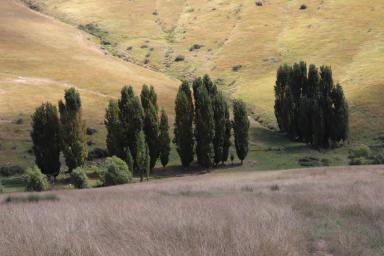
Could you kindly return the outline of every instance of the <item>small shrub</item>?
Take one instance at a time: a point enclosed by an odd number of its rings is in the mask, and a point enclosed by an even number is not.
[[[89,186],[89,181],[88,177],[84,168],[78,167],[71,173],[71,176],[72,182],[75,188],[80,189],[88,188]]]
[[[373,164],[384,164],[384,152],[380,152],[382,153],[379,153],[374,156],[373,157]]]
[[[257,0],[259,1],[256,1],[255,5],[256,3],[256,6],[263,6],[263,2],[261,0]]]
[[[152,14],[152,15],[157,16],[158,15],[158,11],[156,9]]]
[[[280,189],[278,185],[276,184],[275,184],[271,186],[270,189],[272,191],[279,191]]]
[[[97,133],[97,129],[89,127],[88,127],[86,131],[86,134],[92,136],[90,135],[95,135],[93,134]]]
[[[91,161],[98,159],[102,159],[107,157],[108,155],[108,153],[106,149],[100,148],[99,149],[98,147],[93,149],[88,153],[88,157],[87,159]]]
[[[193,44],[190,48],[189,50],[192,51],[197,50],[203,47],[203,45],[197,44]]]
[[[307,5],[303,4],[300,6],[300,10],[304,10],[307,9]]]
[[[44,195],[31,194],[27,196],[9,196],[5,199],[4,203],[32,203],[42,201],[55,201],[59,200],[59,197],[56,195],[52,194]]]
[[[179,55],[175,58],[175,62],[180,62],[185,60],[185,57],[183,55]]]
[[[8,177],[12,176],[19,175],[23,174],[25,171],[22,167],[16,165],[14,166],[6,166],[0,167],[0,176],[4,177]]]
[[[145,45],[145,44],[140,47],[143,49],[149,48],[148,47],[148,45]]]
[[[354,157],[356,158],[351,158],[349,164],[352,165],[363,165],[365,161],[365,159],[361,157]]]
[[[131,47],[130,45],[128,48],[127,46],[127,51],[129,51],[133,49],[132,45]]]
[[[107,158],[107,159],[105,163],[105,170],[102,174],[102,181],[104,186],[123,184],[130,182],[132,179],[132,174],[127,165],[124,161],[119,158],[115,156]]]
[[[32,167],[34,168],[29,168],[26,173],[26,191],[34,191],[39,192],[44,191],[48,189],[48,182],[47,178],[40,170],[37,166]]]
[[[369,147],[366,145],[359,145],[350,151],[350,158],[358,158],[360,157],[367,158],[371,155],[371,151]]]
[[[242,66],[243,65],[236,65],[232,67],[232,71],[237,72],[241,70]]]
[[[24,123],[24,119],[23,118],[19,118],[14,122],[18,125],[20,125]]]
[[[145,58],[144,63],[145,64],[149,64],[150,62],[151,61],[147,58]]]

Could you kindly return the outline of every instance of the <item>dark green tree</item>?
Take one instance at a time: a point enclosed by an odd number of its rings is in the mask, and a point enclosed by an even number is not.
[[[169,161],[170,149],[171,151],[170,142],[169,127],[167,114],[164,109],[161,111],[160,126],[159,144],[160,148],[160,159],[163,166],[164,168],[168,163]]]
[[[333,103],[332,126],[331,139],[335,142],[346,141],[348,137],[349,129],[349,110],[347,101],[346,101],[342,87],[338,83],[333,90],[331,95]]]
[[[227,104],[225,98],[221,92],[217,92],[213,97],[212,102],[212,106],[214,114],[214,136],[213,140],[214,154],[214,161],[215,165],[216,165],[223,161],[224,157],[224,150],[226,135],[226,116]]]
[[[121,97],[119,101],[120,116],[120,120],[122,131],[122,140],[123,146],[125,153],[130,152],[134,161],[134,172],[136,172],[137,166],[136,160],[137,158],[137,141],[138,135],[143,128],[144,122],[144,116],[143,109],[139,97],[135,96],[132,86],[127,87],[127,86],[122,89],[121,93]]]
[[[105,118],[104,123],[106,127],[107,133],[106,143],[109,156],[116,156],[122,159],[126,159],[126,151],[124,150],[122,132],[120,120],[120,110],[117,101],[111,100],[106,110]]]
[[[60,171],[60,126],[58,114],[56,107],[49,103],[45,103],[38,107],[32,116],[32,129],[31,136],[33,144],[33,150],[35,157],[35,162],[44,175],[56,177]]]
[[[65,101],[59,101],[60,122],[61,126],[60,130],[61,132],[61,141],[62,149],[69,172],[71,172],[76,168],[83,165],[88,155],[88,151],[86,141],[86,134],[85,123],[82,118],[81,101],[79,92],[75,88],[71,88],[65,91]]]
[[[282,65],[284,66],[280,66],[277,72],[277,77],[274,89],[275,91],[275,107],[274,105],[275,114],[279,128],[282,132],[286,130],[284,119],[285,121],[284,115],[285,93],[288,86],[290,71],[290,67],[287,65]]]
[[[159,157],[160,150],[159,141],[159,124],[158,115],[157,96],[153,88],[149,89],[145,84],[142,89],[141,96],[141,102],[143,107],[144,113],[144,125],[143,129],[145,134],[149,150],[150,158],[150,169],[152,170],[156,164],[157,160]]]
[[[195,113],[196,111],[195,122],[195,129],[196,147],[196,151],[197,159],[200,165],[207,168],[212,167],[214,162],[214,151],[213,142],[215,134],[215,130],[214,114],[211,99],[208,92],[207,88],[204,86],[199,86],[196,90]]]
[[[233,111],[234,119],[233,124],[235,143],[236,150],[238,158],[241,160],[241,164],[243,164],[243,161],[246,157],[248,153],[248,147],[249,129],[250,125],[246,108],[246,104],[241,100],[235,100],[233,106]]]
[[[227,102],[226,102],[224,111],[225,115],[225,125],[224,144],[223,150],[222,163],[229,161],[228,160],[230,147],[231,145],[231,137],[232,123],[230,119],[229,108]]]
[[[190,87],[188,82],[184,81],[181,85],[178,91],[175,102],[175,112],[174,137],[173,141],[175,145],[183,166],[186,167],[193,161],[194,155],[194,144],[193,129],[194,109],[193,105],[191,92]]]
[[[137,135],[136,142],[137,140],[137,148],[136,161],[138,173],[140,177],[140,178],[141,183],[144,179],[144,176],[146,176],[148,181],[149,177],[150,169],[150,159],[148,146],[145,140],[145,136],[143,131],[140,131]]]

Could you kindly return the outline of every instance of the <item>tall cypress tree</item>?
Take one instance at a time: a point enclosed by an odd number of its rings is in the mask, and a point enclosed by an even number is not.
[[[229,108],[227,103],[226,101],[224,106],[225,120],[225,131],[224,138],[223,155],[221,160],[222,162],[223,163],[227,161],[229,156],[229,151],[231,144],[231,137],[232,123],[230,119]]]
[[[214,152],[214,162],[216,165],[221,162],[223,161],[224,155],[225,138],[226,132],[226,101],[222,93],[216,93],[213,97],[212,104],[214,115],[214,136],[213,140]]]
[[[136,152],[136,157],[135,161],[137,166],[137,171],[140,177],[140,178],[141,183],[144,179],[144,176],[146,176],[148,181],[150,170],[150,159],[148,146],[145,140],[145,136],[143,131],[140,131],[136,136],[136,142],[137,148]]]
[[[158,115],[157,96],[152,86],[150,90],[145,84],[142,88],[141,97],[141,102],[143,107],[144,113],[144,125],[143,129],[145,134],[150,154],[150,169],[152,170],[156,164],[160,152],[159,143],[159,124]]]
[[[126,152],[123,146],[123,140],[121,126],[120,117],[119,119],[120,114],[120,110],[117,101],[111,100],[106,110],[105,118],[104,123],[106,127],[107,133],[106,143],[109,156],[116,156],[122,159],[126,159]]]
[[[176,146],[177,151],[180,158],[183,166],[186,167],[193,161],[194,155],[194,146],[193,127],[194,111],[191,92],[190,87],[188,82],[183,81],[178,91],[175,102],[175,111],[174,138],[173,142]]]
[[[87,157],[88,153],[86,141],[86,133],[85,124],[82,118],[81,103],[80,95],[75,88],[71,88],[65,91],[65,102],[59,100],[59,106],[61,129],[61,140],[62,148],[65,158],[67,166],[70,172],[76,168],[83,165]]]
[[[196,111],[195,122],[195,127],[196,149],[197,159],[200,165],[207,168],[212,167],[214,160],[214,151],[213,142],[215,133],[214,114],[210,97],[207,88],[204,86],[199,86],[196,90],[195,113]]]
[[[249,129],[250,125],[247,112],[245,103],[243,101],[239,100],[235,100],[233,105],[233,109],[234,119],[233,124],[235,143],[236,150],[238,158],[241,160],[241,164],[243,164],[243,160],[247,157],[249,146],[248,148]]]
[[[160,148],[160,159],[163,166],[164,168],[168,163],[169,161],[170,149],[171,151],[170,142],[169,127],[167,114],[164,109],[161,111],[160,126],[159,144]]]
[[[346,101],[342,87],[338,83],[334,89],[333,89],[331,97],[332,97],[333,104],[332,125],[331,139],[335,142],[346,141],[348,137],[349,129],[349,110],[348,105]]]
[[[134,161],[134,170],[136,173],[137,165],[136,161],[137,157],[137,143],[138,133],[143,129],[144,117],[143,109],[140,102],[139,97],[135,96],[132,86],[129,87],[124,87],[121,92],[121,98],[118,103],[119,104],[120,116],[119,114],[122,131],[122,140],[123,146],[125,153],[130,152]]]
[[[44,174],[48,176],[52,176],[56,177],[60,171],[60,150],[59,119],[56,107],[49,103],[45,103],[38,107],[34,113],[32,117],[32,129],[31,136],[33,144],[33,150],[35,157],[35,163]]]
[[[279,128],[282,131],[286,131],[284,113],[285,95],[286,89],[288,86],[290,71],[290,67],[287,65],[282,65],[284,66],[280,66],[277,72],[277,77],[274,89],[275,91],[275,107],[274,105],[275,114]]]

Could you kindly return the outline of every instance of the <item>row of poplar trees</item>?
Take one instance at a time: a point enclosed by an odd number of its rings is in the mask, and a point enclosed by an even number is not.
[[[59,109],[60,117],[58,113],[57,107],[50,103],[44,103],[38,107],[32,116],[32,130],[31,134],[33,145],[33,151],[35,155],[35,160],[36,164],[45,175],[55,177],[59,174],[61,165],[60,158],[60,151],[64,155],[66,164],[70,172],[76,168],[83,165],[88,155],[88,151],[86,141],[86,128],[82,116],[80,94],[73,87],[65,91],[64,101],[59,100]]]
[[[241,101],[235,101],[233,106],[234,116],[234,120],[230,121],[229,107],[225,98],[207,74],[202,78],[196,78],[192,84],[193,95],[192,93],[190,83],[185,81],[180,85],[175,102],[175,107],[174,142],[183,166],[187,167],[193,162],[195,153],[197,158],[197,162],[203,167],[208,168],[227,161],[231,144],[231,130],[234,129],[235,145],[237,154],[242,163],[248,152],[248,139],[249,121],[245,104]]]
[[[164,168],[168,164],[170,151],[170,142],[168,118],[167,114],[163,109],[159,118],[159,110],[156,92],[152,86],[143,85],[140,96],[136,96],[132,87],[124,87],[121,91],[121,96],[119,100],[111,100],[107,108],[104,122],[107,130],[107,137],[106,142],[109,155],[118,157],[126,161],[130,169],[134,174],[139,175],[142,181],[145,176],[149,176],[150,172],[155,166],[159,157]]]
[[[344,95],[343,88],[338,84],[334,84],[331,67],[327,66],[321,66],[320,70],[314,65],[310,65],[308,69],[305,62],[296,63],[292,66],[286,65],[280,66],[277,72],[277,78],[275,86],[275,113],[280,130],[286,132],[290,139],[307,143],[318,147],[322,147],[326,148],[333,144],[339,143],[347,140],[348,136],[349,121],[348,104]]]

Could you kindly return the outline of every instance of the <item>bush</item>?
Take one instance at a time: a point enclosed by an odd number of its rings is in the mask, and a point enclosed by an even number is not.
[[[80,167],[78,167],[72,172],[71,176],[72,182],[75,187],[75,188],[80,189],[88,188],[89,186],[89,181],[88,177],[84,168]]]
[[[352,165],[363,165],[365,161],[365,159],[361,157],[357,157],[355,158],[351,158],[349,164]]]
[[[190,48],[189,50],[192,51],[197,50],[203,47],[203,45],[197,44],[193,44]]]
[[[383,152],[376,154],[373,158],[373,164],[379,164],[377,165],[384,164],[384,152]]]
[[[358,158],[362,157],[363,158],[367,158],[371,155],[371,151],[369,147],[366,145],[359,145],[350,151],[350,158]]]
[[[25,170],[21,167],[16,165],[14,166],[6,166],[0,167],[0,176],[4,177],[8,177],[12,176],[19,175],[23,174]]]
[[[97,129],[89,127],[88,127],[86,131],[86,134],[92,136],[90,135],[95,135],[93,134],[97,133]]]
[[[182,55],[178,55],[175,59],[176,62],[180,62],[185,60],[185,57]]]
[[[257,0],[259,1],[256,1],[256,6],[263,6],[263,2],[261,0]]]
[[[92,161],[93,160],[105,158],[108,156],[108,153],[106,149],[100,148],[95,148],[89,152],[88,155],[88,160]]]
[[[241,71],[240,70],[242,67],[242,65],[236,65],[232,67],[232,71],[235,72]]]
[[[305,4],[303,4],[300,6],[300,10],[304,10],[308,8],[307,7]]]
[[[48,189],[48,182],[47,178],[36,165],[33,168],[29,168],[26,173],[26,191],[34,191],[39,192],[44,191]]]
[[[107,158],[107,159],[105,163],[105,169],[104,173],[101,174],[103,185],[105,186],[123,184],[130,182],[132,179],[132,174],[127,165],[124,161],[119,158],[115,156]]]

